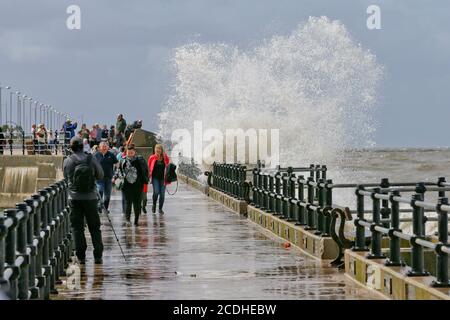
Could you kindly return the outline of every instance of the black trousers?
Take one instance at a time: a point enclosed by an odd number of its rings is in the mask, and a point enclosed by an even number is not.
[[[70,200],[71,214],[70,218],[76,253],[78,259],[85,259],[87,246],[84,232],[85,220],[86,220],[91,237],[94,250],[93,254],[95,259],[102,258],[103,248],[102,236],[100,228],[101,224],[98,209],[98,200]]]
[[[134,223],[137,224],[139,220],[139,218],[142,208],[142,188],[138,189],[124,189],[125,203],[125,211],[126,219],[130,221],[132,207],[133,209],[135,218]]]

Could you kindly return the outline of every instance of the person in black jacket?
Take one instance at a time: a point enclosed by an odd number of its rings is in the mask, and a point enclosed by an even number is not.
[[[149,173],[148,166],[145,160],[142,156],[136,154],[134,143],[127,146],[126,153],[126,157],[122,160],[121,160],[119,169],[121,174],[124,178],[123,192],[124,192],[126,208],[125,206],[126,226],[132,225],[130,221],[132,207],[133,207],[135,219],[134,220],[134,225],[138,227],[139,217],[141,212],[142,198],[142,192],[144,184],[147,184],[149,180]]]
[[[85,264],[86,252],[87,247],[84,230],[86,221],[90,232],[94,250],[94,258],[96,264],[102,264],[103,245],[101,232],[100,228],[101,224],[97,206],[98,202],[96,186],[94,181],[103,179],[103,169],[93,156],[83,152],[83,143],[81,138],[75,137],[71,139],[70,147],[74,153],[64,160],[63,171],[65,180],[68,181],[69,189],[69,203],[71,210],[70,219],[75,246],[76,256],[81,264]]]
[[[101,165],[104,173],[103,179],[97,181],[97,187],[100,194],[101,199],[103,200],[104,208],[108,211],[111,196],[112,188],[112,180],[114,173],[114,165],[119,162],[116,157],[109,149],[108,142],[102,141],[99,146],[99,150],[94,156]]]

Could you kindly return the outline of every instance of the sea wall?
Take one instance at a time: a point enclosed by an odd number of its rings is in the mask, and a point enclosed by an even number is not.
[[[16,203],[21,201],[35,192],[40,189],[46,187],[63,178],[63,156],[41,155],[0,155],[0,208],[14,207]]]

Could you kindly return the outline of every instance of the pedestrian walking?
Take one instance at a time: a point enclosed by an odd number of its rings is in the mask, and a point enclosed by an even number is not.
[[[114,173],[114,167],[118,160],[110,150],[109,152],[109,146],[106,141],[102,141],[99,146],[99,150],[94,156],[102,167],[104,174],[103,179],[97,180],[97,187],[101,197],[101,201],[103,201],[104,207],[108,212],[111,195],[112,189],[112,180]]]
[[[156,205],[159,197],[159,213],[164,214],[163,208],[165,197],[165,188],[169,183],[166,179],[166,171],[170,161],[161,144],[156,144],[154,148],[154,154],[149,157],[148,162],[150,181],[153,187],[153,194],[152,198],[153,202],[152,207],[152,213],[156,214]]]
[[[117,118],[116,125],[116,132],[119,133],[124,134],[127,126],[126,120],[124,118],[122,114],[119,114]]]
[[[144,184],[148,183],[149,179],[149,175],[147,163],[143,157],[136,154],[134,143],[127,146],[126,153],[126,157],[120,162],[120,173],[124,178],[124,182],[123,189],[125,197],[125,204],[126,208],[125,212],[126,216],[126,224],[127,226],[131,225],[130,219],[132,208],[133,208],[135,218],[134,221],[134,225],[138,227],[139,217],[141,212],[142,198],[142,192]]]
[[[66,158],[63,165],[64,177],[69,186],[69,203],[71,210],[70,219],[75,246],[76,256],[81,264],[85,264],[87,246],[84,231],[86,221],[91,237],[94,250],[94,259],[96,264],[102,264],[103,244],[100,227],[101,225],[98,210],[98,201],[95,180],[103,180],[103,169],[93,156],[83,152],[83,143],[80,138],[76,137],[71,140],[70,145],[73,154]]]

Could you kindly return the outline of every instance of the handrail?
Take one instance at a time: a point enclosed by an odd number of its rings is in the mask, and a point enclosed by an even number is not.
[[[17,204],[15,208],[5,210],[0,215],[0,246],[6,250],[0,252],[0,279],[1,289],[5,291],[10,299],[49,299],[51,293],[56,294],[56,284],[61,283],[60,276],[62,276],[72,254],[72,241],[70,223],[70,208],[68,204],[68,185],[64,180],[55,183]]]
[[[251,170],[252,176],[250,181],[246,181],[246,173],[251,169],[239,164],[214,164],[211,176],[211,186],[239,198],[244,186],[248,186],[249,193],[248,200],[252,206],[298,225],[323,237],[333,236],[339,247],[350,242],[342,238],[344,234],[338,235],[330,228],[336,225],[336,216],[341,215],[347,221],[352,220],[355,214],[354,224],[356,228],[355,240],[352,244],[352,251],[369,251],[368,259],[386,259],[386,264],[393,266],[403,264],[400,257],[400,240],[409,241],[412,254],[411,271],[408,276],[429,275],[424,268],[424,249],[433,249],[437,257],[436,280],[432,286],[450,286],[448,278],[448,256],[449,251],[448,234],[448,216],[450,205],[445,195],[450,189],[450,185],[443,177],[439,177],[436,182],[391,182],[386,178],[377,183],[354,184],[350,183],[335,184],[332,180],[327,178],[327,166],[312,164],[310,166],[298,167],[276,168],[275,171],[264,168],[261,164]],[[344,189],[346,188],[355,190],[357,209],[353,210],[333,202],[333,189]],[[425,232],[425,224],[431,221],[438,221],[438,242],[431,242]],[[405,233],[399,228],[402,222],[411,222],[413,229],[412,235]],[[424,195],[436,191],[440,200],[436,203],[425,199]],[[389,239],[389,257],[385,257],[382,248],[383,237]],[[372,203],[371,209],[365,207],[365,199],[369,199]],[[427,212],[436,212],[438,217],[426,217]],[[408,218],[400,217],[400,213],[408,213]],[[309,172],[308,177],[297,173]],[[341,261],[337,258],[334,262],[337,266]],[[401,204],[408,205],[408,208],[400,208]],[[412,196],[401,195],[412,193]]]

